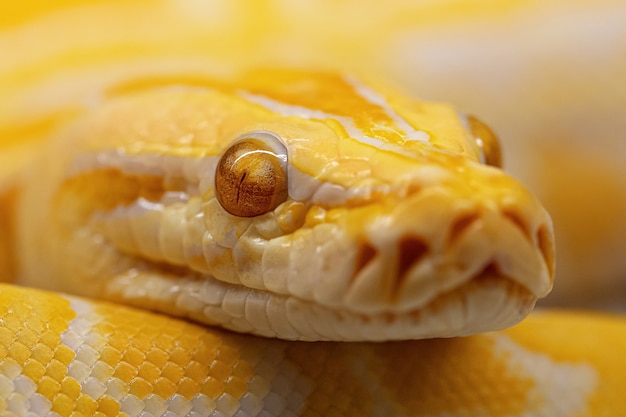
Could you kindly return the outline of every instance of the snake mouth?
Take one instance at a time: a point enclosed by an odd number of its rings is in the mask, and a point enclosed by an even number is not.
[[[440,226],[442,239],[425,238],[426,232],[420,231],[401,232],[391,239],[377,239],[378,232],[373,231],[359,239],[354,272],[350,284],[357,286],[360,280],[369,285],[377,274],[385,274],[392,279],[384,290],[389,300],[398,304],[412,302],[408,308],[424,303],[436,296],[433,287],[438,292],[458,286],[468,281],[478,280],[489,270],[497,271],[497,276],[521,286],[538,298],[546,295],[550,291],[554,269],[554,255],[551,228],[546,222],[531,226],[522,216],[508,209],[503,209],[498,213],[480,213],[477,209],[460,212],[449,224]],[[508,242],[504,242],[503,235],[507,236]],[[410,300],[406,300],[408,292]]]
[[[167,265],[142,261],[137,266],[113,277],[107,285],[106,296],[110,299],[191,319],[198,322],[265,337],[307,341],[382,341],[462,336],[510,327],[523,319],[533,308],[536,298],[528,289],[502,274],[492,263],[462,285],[439,294],[424,305],[416,309],[397,313],[386,312],[367,314],[339,308],[325,307],[311,301],[261,290],[252,290],[241,285],[226,283],[211,276]]]

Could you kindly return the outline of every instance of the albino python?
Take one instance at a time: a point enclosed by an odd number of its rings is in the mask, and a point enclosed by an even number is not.
[[[268,70],[219,79],[193,77],[141,79],[116,85],[95,100],[90,111],[58,130],[19,178],[20,187],[6,192],[3,243],[17,283],[110,300],[102,302],[8,285],[0,286],[0,415],[127,416],[599,416],[625,409],[626,368],[620,358],[626,346],[626,322],[618,318],[540,311],[513,328],[552,287],[554,254],[551,220],[535,198],[498,168],[501,158],[497,143],[487,126],[447,105],[414,101],[380,85],[339,74]],[[136,306],[190,319],[198,324],[141,309]]]

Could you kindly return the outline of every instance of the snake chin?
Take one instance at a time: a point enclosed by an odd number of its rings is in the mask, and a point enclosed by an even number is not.
[[[315,302],[220,281],[212,277],[163,265],[154,265],[150,268],[134,268],[112,279],[107,285],[106,296],[110,299],[190,319],[203,324],[221,327],[238,332],[273,338],[307,341],[382,341],[464,336],[508,327],[522,320],[534,307],[535,296],[521,285],[503,275],[493,263],[461,285],[436,296],[419,308],[400,312],[388,311],[369,314],[351,311],[347,308],[324,307]]]

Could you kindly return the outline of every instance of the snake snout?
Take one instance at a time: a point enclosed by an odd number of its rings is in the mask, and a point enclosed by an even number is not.
[[[360,221],[369,224],[358,238],[353,273],[346,299],[353,308],[402,313],[418,311],[443,296],[459,291],[464,286],[477,284],[484,287],[513,286],[535,299],[544,296],[549,292],[552,282],[554,255],[550,221],[542,207],[529,204],[517,210],[510,204],[459,197],[440,189],[424,190],[407,198],[389,203],[385,209],[375,210],[386,214]],[[483,280],[487,275],[491,279]]]

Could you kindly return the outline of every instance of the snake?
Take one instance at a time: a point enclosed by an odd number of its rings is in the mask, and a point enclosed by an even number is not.
[[[534,196],[501,169],[502,157],[496,136],[482,121],[447,104],[415,100],[374,79],[333,72],[285,69],[260,69],[223,76],[141,77],[109,86],[84,112],[56,129],[19,174],[18,186],[5,192],[7,269],[14,273],[13,285],[0,285],[0,415],[49,416],[548,416],[610,415],[626,405],[624,366],[618,359],[626,346],[626,323],[619,317],[576,312],[540,311],[529,315],[537,300],[551,291],[554,273],[554,241],[551,218]]]

